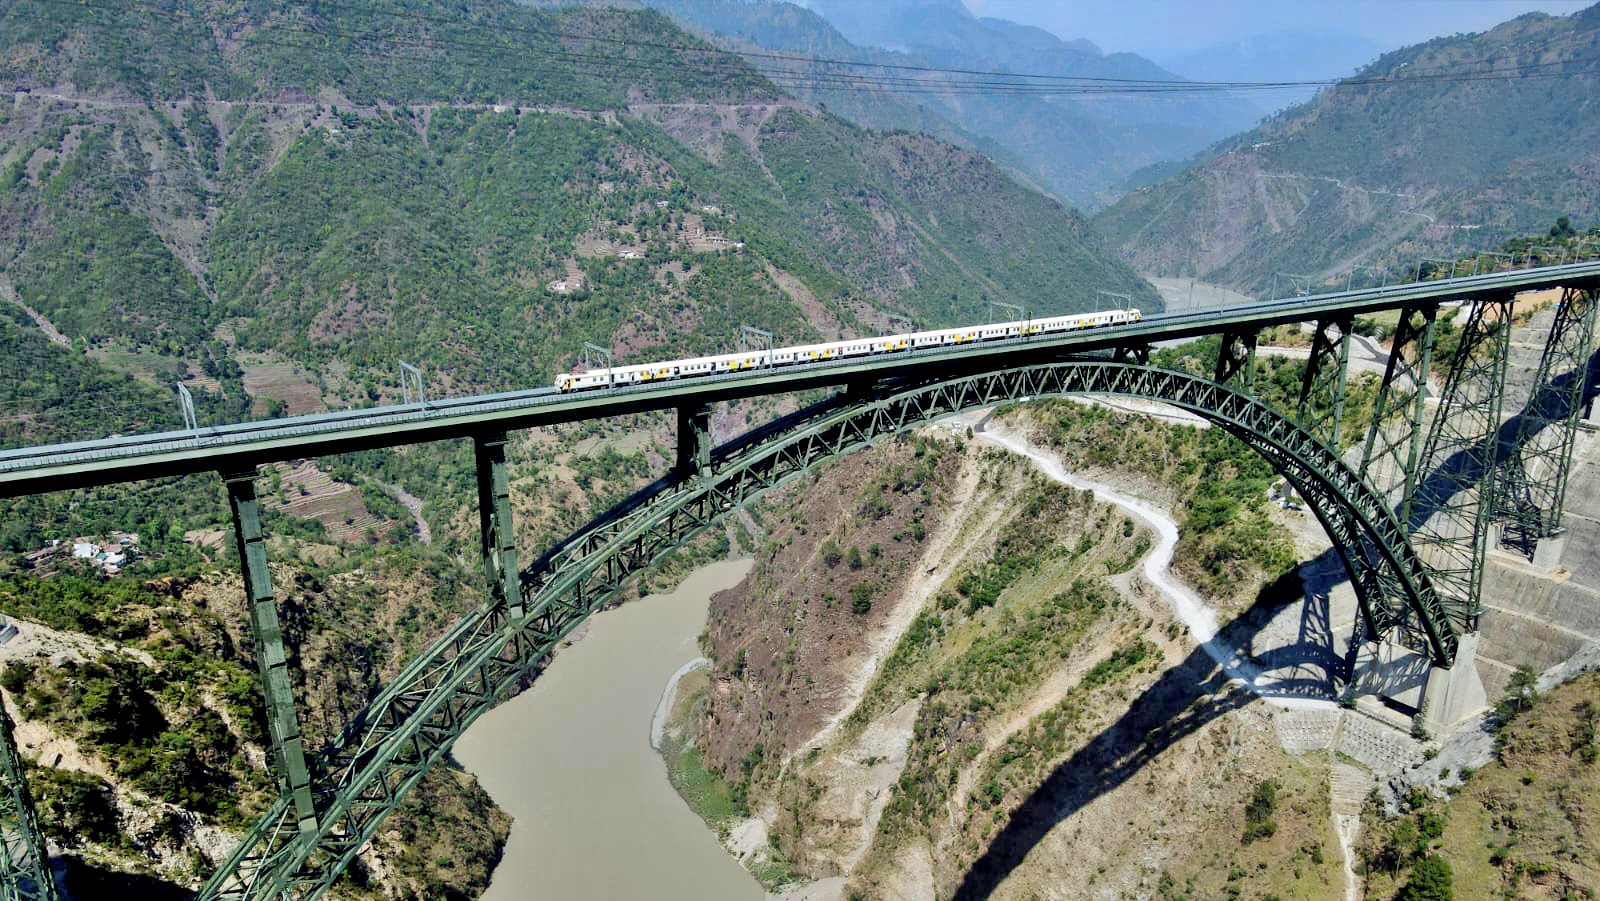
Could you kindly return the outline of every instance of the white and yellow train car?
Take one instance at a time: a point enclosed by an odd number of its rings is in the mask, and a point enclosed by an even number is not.
[[[657,381],[745,371],[764,367],[795,366],[843,359],[989,341],[1098,328],[1138,322],[1142,318],[1137,308],[1014,321],[787,347],[772,348],[660,362],[584,370],[559,374],[554,384],[561,392],[641,384]]]

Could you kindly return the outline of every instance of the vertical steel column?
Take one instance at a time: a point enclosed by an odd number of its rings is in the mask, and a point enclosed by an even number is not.
[[[242,472],[222,473],[228,492],[262,688],[265,699],[270,737],[274,747],[280,789],[291,797],[301,834],[315,834],[317,819],[309,787],[310,778],[289,673],[289,666],[268,568],[255,485],[256,471],[252,468]]]
[[[4,901],[57,901],[58,896],[46,846],[39,828],[34,807],[26,785],[23,764],[16,747],[10,717],[0,705],[0,778],[4,784],[0,788],[0,898]]]
[[[677,407],[677,448],[675,470],[679,475],[685,477],[704,472],[709,466],[712,446],[711,431],[711,410],[706,406]]]
[[[1401,309],[1363,453],[1360,473],[1392,509],[1398,509],[1414,488],[1424,431],[1425,407],[1434,342],[1437,307],[1434,303]]]
[[[1248,394],[1252,388],[1258,332],[1252,329],[1243,331],[1226,331],[1222,333],[1215,373],[1217,383],[1236,386]]]
[[[1338,452],[1351,337],[1352,319],[1348,316],[1318,320],[1300,392],[1297,415],[1301,426],[1334,450]]]
[[[1508,294],[1474,304],[1447,377],[1440,407],[1430,427],[1417,484],[1404,503],[1401,526],[1407,528],[1458,633],[1474,632],[1482,609],[1480,593],[1490,519],[1496,507],[1496,472],[1501,440],[1503,394],[1514,298]]]
[[[481,549],[486,578],[490,586],[494,602],[504,605],[512,618],[520,618],[525,611],[520,582],[505,457],[506,433],[499,432],[475,436],[473,440],[479,500]]]
[[[1561,533],[1562,514],[1577,425],[1583,405],[1593,347],[1595,312],[1600,302],[1600,292],[1565,289],[1539,364],[1528,406],[1520,413],[1514,443],[1504,454],[1499,475],[1502,486],[1498,516],[1505,524],[1501,543],[1519,549],[1532,558],[1537,541]]]

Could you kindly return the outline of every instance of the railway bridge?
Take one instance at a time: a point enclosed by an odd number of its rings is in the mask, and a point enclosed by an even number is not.
[[[278,797],[201,890],[202,899],[316,898],[328,888],[407,793],[474,720],[525,682],[568,632],[615,596],[629,578],[752,499],[828,459],[937,418],[1006,401],[1068,395],[1141,397],[1186,408],[1226,430],[1269,461],[1302,496],[1326,530],[1350,577],[1360,609],[1352,644],[1376,645],[1430,665],[1420,718],[1447,723],[1472,701],[1469,680],[1486,549],[1495,541],[1541,565],[1559,554],[1564,496],[1574,437],[1590,395],[1600,260],[1274,300],[1219,309],[1158,315],[1125,325],[578,392],[545,389],[425,401],[326,414],[0,451],[0,497],[215,471],[226,482],[268,717]],[[485,601],[411,662],[324,748],[303,743],[260,521],[255,479],[259,466],[277,461],[447,439],[471,441],[477,462]],[[526,565],[517,560],[505,457],[507,432],[556,423],[675,409],[679,443],[671,472]],[[55,899],[56,895],[8,720],[0,719],[0,898]],[[1341,435],[1354,317],[1395,310],[1398,322],[1364,436]],[[1312,341],[1295,411],[1285,416],[1251,392],[1257,334],[1273,325],[1312,324]],[[1528,400],[1520,410],[1505,410],[1505,381],[1515,296],[1553,288],[1562,292]],[[828,397],[714,448],[709,427],[713,403],[822,388]],[[1204,375],[1151,365],[1152,343],[1220,334],[1220,351]],[[1460,306],[1453,353],[1435,353],[1445,306]]]

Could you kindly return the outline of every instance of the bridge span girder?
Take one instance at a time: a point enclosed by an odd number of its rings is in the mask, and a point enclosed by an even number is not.
[[[619,592],[626,580],[754,497],[810,471],[827,458],[860,449],[877,438],[946,416],[1008,400],[1080,394],[1149,397],[1197,412],[1262,454],[1299,489],[1333,538],[1356,586],[1370,638],[1383,633],[1398,605],[1436,627],[1428,632],[1430,657],[1447,666],[1457,643],[1425,573],[1390,510],[1327,446],[1303,429],[1243,393],[1190,374],[1102,360],[1070,360],[991,373],[879,385],[823,401],[708,453],[706,465],[662,480],[588,526],[520,573],[524,615],[514,617],[505,603],[490,603],[472,613],[402,671],[315,760],[312,784],[319,814],[315,834],[299,835],[289,797],[280,797],[202,890],[201,899],[316,898],[329,887],[410,789],[477,717],[526,683],[565,635]]]

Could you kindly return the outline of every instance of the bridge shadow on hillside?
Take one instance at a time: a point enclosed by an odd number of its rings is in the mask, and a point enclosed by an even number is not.
[[[1062,764],[1020,804],[986,851],[969,869],[953,896],[958,901],[975,901],[989,897],[1056,825],[1126,782],[1171,747],[1218,718],[1251,702],[1256,694],[1233,681],[1203,645],[1194,649],[1181,663],[1168,669],[1159,679],[1132,702],[1126,712]],[[1303,615],[1297,641],[1257,658],[1240,657],[1242,663],[1277,669],[1290,666],[1298,675],[1272,683],[1271,695],[1331,698],[1331,670],[1320,676],[1309,675],[1319,666],[1338,666],[1327,644],[1326,613]],[[1208,647],[1248,649],[1265,625],[1282,608],[1276,598],[1261,601],[1222,629]]]
[[[114,898],[129,898],[144,901],[192,901],[196,895],[194,891],[152,875],[118,872],[75,854],[63,854],[53,860],[63,901]]]

